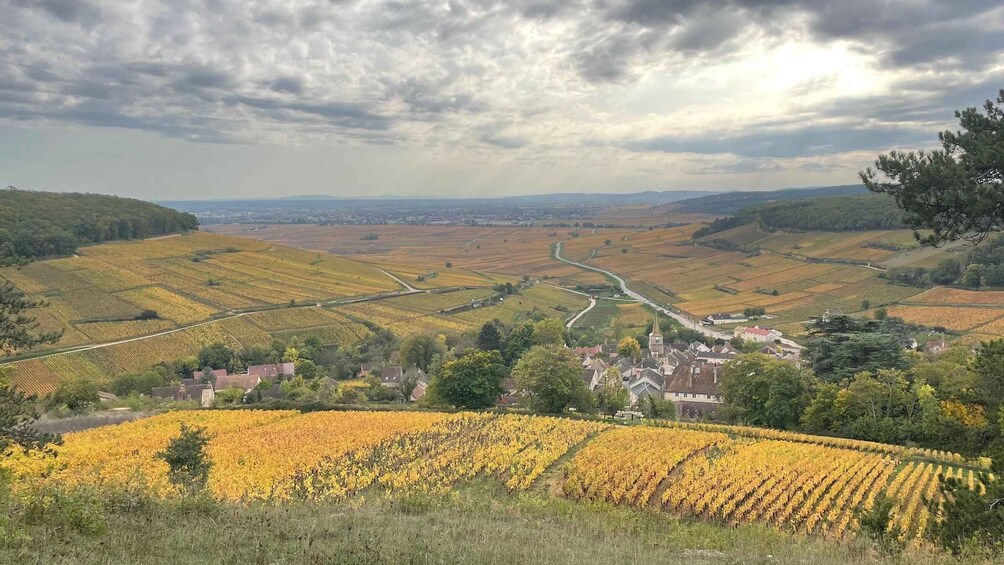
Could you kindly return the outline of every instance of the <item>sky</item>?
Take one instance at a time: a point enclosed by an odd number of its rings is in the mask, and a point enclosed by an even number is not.
[[[562,192],[628,192],[678,189],[749,190],[853,183],[880,152],[934,148],[939,130],[956,127],[953,110],[981,104],[1004,87],[1004,5],[997,0],[537,0],[492,1],[303,0],[0,0],[0,183],[26,189],[97,192],[157,200],[304,195],[492,196]]]

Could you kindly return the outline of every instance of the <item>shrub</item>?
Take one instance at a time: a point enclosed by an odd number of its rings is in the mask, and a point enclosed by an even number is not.
[[[166,449],[157,453],[156,457],[165,461],[169,465],[168,480],[177,487],[190,493],[195,493],[204,489],[208,480],[208,475],[212,464],[207,455],[205,449],[211,437],[204,427],[190,427],[181,422],[179,436],[171,440]]]

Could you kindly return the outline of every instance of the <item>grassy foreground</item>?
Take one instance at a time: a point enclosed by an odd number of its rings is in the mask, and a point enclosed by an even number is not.
[[[681,519],[653,511],[642,511],[601,504],[585,504],[554,498],[539,490],[512,496],[495,482],[480,481],[443,496],[415,495],[397,499],[377,494],[340,503],[259,504],[244,506],[213,502],[155,502],[147,499],[107,498],[101,503],[66,502],[43,505],[26,513],[19,534],[0,543],[0,563],[169,563],[173,565],[212,563],[536,563],[580,565],[584,563],[807,563],[820,564],[909,562],[913,565],[941,563],[990,563],[976,559],[957,560],[944,555],[916,551],[900,557],[885,557],[864,540],[839,542],[788,534],[764,527],[727,527]]]

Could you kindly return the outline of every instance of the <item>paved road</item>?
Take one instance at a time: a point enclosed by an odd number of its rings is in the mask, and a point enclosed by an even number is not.
[[[574,317],[566,323],[566,327],[570,329],[576,322],[592,309],[596,306],[597,300],[594,298],[590,297],[590,302],[588,306],[580,312]]]
[[[676,320],[686,327],[691,328],[714,339],[720,339],[729,340],[734,336],[730,333],[726,333],[704,325],[682,314],[669,310],[630,288],[624,278],[617,274],[600,268],[569,260],[561,256],[563,242],[558,242],[555,248],[555,259],[588,270],[606,275],[617,281],[623,293],[630,297],[649,305],[658,311]],[[788,339],[782,339],[782,344],[790,348],[801,349],[800,345]]]

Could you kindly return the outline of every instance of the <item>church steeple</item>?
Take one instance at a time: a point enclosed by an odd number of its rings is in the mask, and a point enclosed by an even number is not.
[[[658,314],[655,315],[653,322],[653,328],[649,336],[649,350],[654,355],[661,355],[664,351],[663,337],[660,330],[659,325]]]

